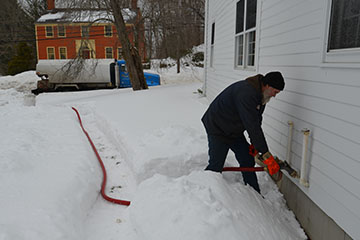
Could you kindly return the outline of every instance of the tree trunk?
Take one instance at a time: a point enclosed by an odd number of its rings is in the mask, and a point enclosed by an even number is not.
[[[122,9],[119,0],[110,0],[111,8],[113,12],[114,19],[116,28],[118,35],[120,41],[122,46],[124,57],[128,70],[132,87],[134,91],[139,90],[148,89],[148,87],[144,76],[141,58],[139,54],[137,49],[131,44],[128,38],[128,35],[124,19],[121,11]]]
[[[180,73],[180,57],[178,57],[177,60],[177,73]]]

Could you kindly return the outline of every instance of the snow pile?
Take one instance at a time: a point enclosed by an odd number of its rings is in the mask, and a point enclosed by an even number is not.
[[[66,12],[58,12],[56,13],[49,13],[41,16],[37,21],[38,22],[55,21],[59,19],[63,18],[63,17],[65,13]]]
[[[35,105],[35,95],[31,94],[31,90],[36,89],[39,78],[35,73],[35,71],[28,71],[12,76],[4,76],[0,77],[0,107],[8,104],[13,105],[21,105],[30,106]]]
[[[179,78],[184,78],[187,84],[173,84],[153,87],[148,90],[134,92],[130,89],[123,89],[41,94],[36,97],[36,106],[22,105],[24,94],[13,89],[1,90],[5,104],[0,105],[0,131],[2,135],[0,157],[0,239],[37,239],[41,240],[58,239],[76,240],[81,239],[93,240],[104,239],[150,240],[177,239],[217,240],[224,239],[307,239],[291,211],[287,210],[284,199],[266,173],[259,173],[259,182],[263,197],[242,182],[241,173],[235,172],[222,174],[203,171],[207,163],[207,138],[200,119],[207,107],[207,101],[196,93],[201,83],[184,71]],[[79,110],[85,127],[91,136],[108,171],[108,183],[106,191],[111,197],[132,201],[129,208],[105,202],[99,195],[102,173],[96,158],[79,126],[76,116],[70,106],[74,106]],[[226,164],[235,166],[235,157],[230,153]],[[24,79],[14,76],[11,81],[22,83],[28,76],[24,73]]]
[[[1,148],[0,155],[0,190],[1,194],[0,199],[1,212],[0,219],[0,239],[82,239],[83,233],[83,223],[89,210],[97,198],[101,175],[97,162],[88,160],[94,158],[93,153],[89,151],[86,140],[82,136],[73,113],[70,109],[62,107],[31,107],[6,105],[0,107],[1,114],[0,119],[0,130],[1,134],[0,143]]]
[[[134,226],[138,231],[139,239],[171,239],[175,240],[190,239],[227,239],[232,240],[271,239],[275,240],[282,239],[302,239],[301,232],[295,228],[291,227],[289,223],[296,224],[295,218],[287,213],[281,214],[271,202],[264,199],[252,189],[237,182],[229,182],[219,173],[199,171],[194,171],[190,175],[174,178],[158,175],[140,184],[136,197],[133,201],[130,210]]]
[[[203,132],[188,126],[180,125],[173,125],[171,126],[153,131],[142,136],[139,140],[139,144],[138,149],[134,158],[137,160],[132,163],[139,182],[151,177],[156,174],[160,174],[172,177],[179,177],[188,174],[195,169],[204,169],[204,161],[207,157],[207,141]]]
[[[30,91],[36,88],[36,84],[39,78],[34,71],[27,71],[14,76],[4,76],[0,78],[0,130],[1,134],[0,143],[1,148],[0,155],[0,204],[1,208],[0,223],[0,239],[4,240],[23,239],[80,239],[84,236],[83,223],[89,210],[98,196],[98,187],[101,181],[101,174],[98,163],[94,159],[93,153],[89,151],[86,140],[81,137],[81,133],[73,111],[67,107],[51,107],[47,106],[35,107],[35,97]]]
[[[191,66],[187,67],[183,67],[181,70],[182,74],[177,74],[176,66],[166,69],[160,69],[156,72],[161,75],[161,84],[172,84],[187,83],[195,81],[197,82],[203,80],[203,68],[193,67]]]
[[[25,71],[27,72],[20,73],[14,76],[4,76],[0,77],[0,90],[10,89],[14,89],[20,92],[29,92],[32,90],[37,88],[37,81],[41,79],[36,75],[35,71]]]

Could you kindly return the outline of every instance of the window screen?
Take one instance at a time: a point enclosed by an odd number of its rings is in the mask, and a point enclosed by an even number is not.
[[[247,1],[246,22],[246,30],[253,28],[256,26],[256,13],[257,1],[251,0],[249,1]]]
[[[330,25],[329,44],[329,49],[327,50],[350,48],[356,48],[360,47],[360,1],[356,0],[333,0],[332,5]]]
[[[236,33],[239,33],[243,31],[245,29],[243,28],[244,22],[244,6],[245,0],[239,0],[241,1],[237,2],[236,20]]]

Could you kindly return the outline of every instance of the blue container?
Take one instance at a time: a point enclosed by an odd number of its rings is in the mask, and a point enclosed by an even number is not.
[[[120,79],[120,86],[118,87],[122,88],[131,87],[131,84],[129,75],[126,65],[125,60],[118,60],[117,63],[119,65]],[[148,86],[153,86],[160,85],[160,76],[157,74],[144,72],[144,76]]]

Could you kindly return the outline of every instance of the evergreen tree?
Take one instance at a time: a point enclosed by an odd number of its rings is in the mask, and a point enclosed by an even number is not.
[[[31,69],[31,65],[33,58],[32,53],[31,55],[32,50],[30,46],[25,43],[18,43],[17,46],[16,50],[17,52],[15,56],[9,61],[8,66],[8,70],[7,74],[12,75],[14,75]]]
[[[25,42],[31,47],[33,59],[31,60],[32,68],[35,68],[36,60],[36,53],[35,30],[34,23],[46,10],[46,0],[24,0],[20,1],[16,0],[1,0],[0,17],[0,74],[7,74],[9,65],[13,64],[8,62],[13,59],[16,54],[18,43]]]

